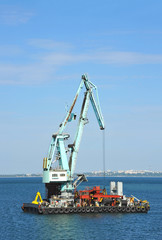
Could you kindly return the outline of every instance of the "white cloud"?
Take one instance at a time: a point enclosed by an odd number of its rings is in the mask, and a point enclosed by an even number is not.
[[[12,85],[33,84],[39,84],[43,82],[50,81],[56,70],[56,68],[52,68],[51,70],[51,66],[47,66],[46,64],[38,63],[34,64],[22,65],[4,64],[0,64],[0,84]]]
[[[28,42],[28,44],[35,47],[40,48],[47,50],[66,50],[72,48],[72,45],[71,45],[67,43],[54,41],[49,39],[30,39]]]
[[[147,30],[141,29],[143,30],[119,30],[105,31],[100,34],[105,35],[124,35],[139,34],[143,34],[141,35],[146,34],[151,35],[158,34],[156,35],[162,34],[162,33],[161,29],[157,30],[153,29]]]
[[[78,64],[85,64],[86,68],[88,63],[90,65],[96,64],[101,65],[101,64],[108,65],[125,65],[125,66],[133,64],[162,64],[162,54],[147,54],[135,52],[118,52],[98,50],[97,49],[90,52],[77,53],[76,51],[71,51],[70,45],[62,43],[52,41],[44,39],[29,41],[32,46],[36,45],[40,48],[45,48],[43,52],[38,49],[34,55],[32,50],[29,49],[25,55],[25,50],[14,47],[9,46],[9,51],[6,50],[6,55],[4,59],[5,51],[3,50],[0,61],[0,84],[38,84],[44,82],[49,81],[55,78],[56,80],[56,75],[59,69],[64,66],[72,66]],[[14,55],[14,61],[16,64],[13,63],[12,55]],[[48,51],[47,47],[51,48],[50,52]],[[8,56],[8,52],[10,52],[12,56]],[[0,45],[0,49],[4,48]]]
[[[41,58],[43,59],[41,60],[58,65],[61,65],[79,62],[85,62],[101,64],[118,64],[122,65],[137,64],[162,64],[162,55],[160,54],[147,54],[132,52],[101,52],[95,51],[97,52],[89,53],[78,54],[60,53],[53,53],[47,54]]]
[[[147,54],[132,52],[102,52],[94,54],[93,59],[103,64],[120,64],[124,65],[135,64],[162,64],[162,55],[160,54]]]
[[[9,5],[0,5],[0,24],[12,25],[23,24],[28,22],[34,14],[30,11],[25,11],[24,9]]]
[[[23,53],[25,52],[20,48],[20,47],[12,45],[1,45],[0,48],[0,57],[3,57],[1,56],[6,57],[16,56]]]

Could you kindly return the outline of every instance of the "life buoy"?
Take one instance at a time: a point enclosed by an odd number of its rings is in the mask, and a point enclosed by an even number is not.
[[[84,212],[86,211],[84,207],[82,209],[82,213],[86,213]]]
[[[136,207],[136,211],[139,212],[141,212],[141,208],[140,207]]]
[[[64,213],[64,209],[62,208],[60,208],[59,211],[60,214]]]
[[[125,207],[122,207],[122,211],[123,213],[127,210],[126,209]]]
[[[130,207],[127,207],[126,210],[127,214],[128,213],[131,211]]]
[[[105,207],[103,207],[103,212],[106,212],[107,210],[107,208]]]
[[[56,215],[59,211],[58,208],[54,208],[54,212]]]
[[[92,214],[94,211],[94,207],[92,205],[91,210]]]
[[[122,211],[122,207],[119,206],[117,210],[119,211],[117,212],[121,212]]]
[[[64,213],[68,214],[69,212],[69,208],[65,208],[64,211]]]
[[[143,213],[146,212],[146,211],[145,207],[142,207],[141,209],[141,213],[142,211]]]
[[[74,213],[77,213],[79,211],[77,210],[79,209],[75,208],[73,209]]]
[[[116,209],[113,205],[111,208],[111,212],[115,212]]]
[[[43,213],[43,211],[41,207],[38,207],[38,213],[41,214]]]
[[[102,207],[99,207],[98,212],[101,213],[102,213]]]
[[[81,207],[78,207],[78,213],[81,213],[82,209]]]
[[[133,213],[136,211],[135,207],[132,207],[131,210],[132,214]]]
[[[53,213],[53,209],[51,208],[49,208],[48,211],[49,214],[52,214]]]
[[[72,209],[71,207],[69,210],[70,213],[73,213],[74,211],[73,207]]]
[[[86,207],[86,211],[88,214],[91,210],[90,207]]]
[[[112,207],[110,206],[107,208],[108,212],[111,212],[112,211]]]

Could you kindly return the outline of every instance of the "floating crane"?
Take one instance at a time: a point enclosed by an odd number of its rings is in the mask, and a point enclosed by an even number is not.
[[[32,212],[42,214],[74,213],[113,212],[125,212],[129,213],[140,212],[146,212],[150,209],[148,201],[144,201],[140,200],[135,197],[126,197],[123,193],[123,182],[110,182],[110,194],[108,195],[105,188],[101,190],[100,186],[97,186],[83,190],[77,191],[77,188],[80,183],[87,180],[85,174],[79,174],[77,179],[74,180],[74,174],[77,157],[82,136],[84,127],[88,123],[87,114],[90,101],[92,106],[100,128],[101,130],[105,129],[104,121],[99,102],[97,87],[91,82],[89,80],[86,74],[82,75],[80,84],[71,106],[66,115],[62,123],[59,125],[58,132],[53,134],[50,145],[47,157],[43,159],[43,183],[45,184],[46,192],[46,199],[41,199],[41,194],[37,192],[35,199],[32,203],[24,203],[21,209],[25,212]],[[64,132],[68,123],[76,119],[76,115],[73,111],[79,95],[83,87],[85,87],[85,91],[79,118],[76,132],[73,143],[66,146],[65,141],[69,139],[70,135]],[[95,101],[94,92],[95,91],[97,97]]]
[[[44,158],[43,163],[43,183],[45,183],[47,196],[45,197],[48,199],[53,195],[62,195],[70,197],[72,194],[75,187],[76,187],[77,181],[73,182],[74,181],[73,177],[79,148],[85,124],[88,122],[87,115],[88,110],[89,106],[89,102],[91,102],[92,106],[98,122],[100,129],[104,130],[105,126],[104,125],[104,121],[101,110],[98,97],[97,87],[93,83],[89,81],[87,76],[85,73],[82,77],[80,84],[71,106],[65,117],[64,121],[60,125],[57,133],[53,134],[51,142],[49,149],[47,158]],[[76,114],[72,112],[78,98],[79,94],[85,85],[85,92],[79,119],[76,133],[73,144],[69,144],[67,149],[65,146],[65,142],[69,137],[71,135],[63,133],[68,123],[76,119]],[[84,175],[78,175],[78,181],[80,182],[86,179]],[[53,168],[53,162],[58,162],[57,168]],[[97,99],[95,100],[93,91],[97,91],[96,92]],[[70,150],[70,156],[68,160],[68,154]]]

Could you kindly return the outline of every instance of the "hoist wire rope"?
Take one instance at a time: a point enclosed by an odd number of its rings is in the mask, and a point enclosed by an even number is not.
[[[103,131],[103,183],[105,189],[105,128]]]

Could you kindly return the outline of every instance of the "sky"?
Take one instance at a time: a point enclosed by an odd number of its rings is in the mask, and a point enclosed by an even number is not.
[[[53,0],[43,1],[0,0],[0,143],[0,174],[37,173],[42,173],[42,159],[47,156],[52,134],[58,130],[59,125],[65,117],[67,106],[70,106],[80,83],[82,74],[87,73],[89,78],[98,88],[100,103],[106,126],[105,133],[105,160],[106,170],[110,169],[114,171],[128,169],[162,171],[162,16],[161,12],[162,6],[162,0],[142,0],[131,1],[125,0],[121,1],[107,0],[57,1]],[[85,126],[76,164],[76,172],[95,171],[103,170],[103,134],[100,130],[91,105],[89,106],[88,115],[89,123]],[[75,110],[80,110],[84,93],[84,89]],[[72,131],[72,137],[76,130],[71,122],[66,130]]]

